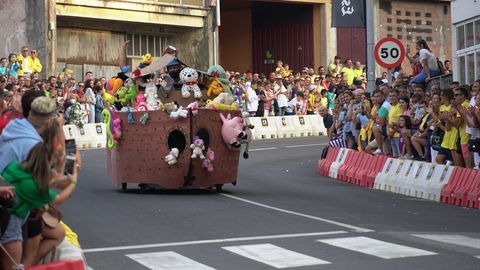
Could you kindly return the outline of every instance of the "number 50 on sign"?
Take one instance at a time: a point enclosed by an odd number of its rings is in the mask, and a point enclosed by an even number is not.
[[[379,41],[376,45],[374,51],[375,58],[377,63],[381,66],[385,68],[392,69],[400,65],[403,61],[405,57],[405,49],[402,43],[398,40],[394,38],[384,38]]]

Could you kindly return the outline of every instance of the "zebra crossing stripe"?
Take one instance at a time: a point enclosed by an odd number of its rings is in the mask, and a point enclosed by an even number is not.
[[[165,252],[159,252],[147,253],[133,254],[125,255],[133,260],[134,260],[148,268],[154,270],[201,270],[215,270],[215,269],[190,259],[175,252],[171,251],[167,251]]]
[[[468,247],[479,249],[480,249],[480,239],[465,236],[461,235],[439,234],[412,234],[412,236],[445,243],[458,245]]]
[[[315,265],[330,264],[330,262],[282,248],[271,244],[255,244],[253,245],[229,246],[222,248],[241,256],[266,264],[279,269],[294,267],[309,266]]]
[[[430,255],[434,255],[438,253],[436,253],[424,250],[401,245],[391,243],[378,240],[372,238],[366,237],[360,236],[362,237],[352,237],[342,238],[326,239],[316,240],[319,242],[346,249],[378,257],[385,259],[390,259],[410,257],[423,256]]]

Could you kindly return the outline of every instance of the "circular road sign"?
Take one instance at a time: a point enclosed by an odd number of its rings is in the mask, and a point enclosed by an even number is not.
[[[396,67],[402,63],[405,57],[405,49],[402,43],[398,40],[394,38],[388,37],[380,40],[376,45],[374,51],[375,58],[377,63],[384,68],[388,68],[392,69]]]

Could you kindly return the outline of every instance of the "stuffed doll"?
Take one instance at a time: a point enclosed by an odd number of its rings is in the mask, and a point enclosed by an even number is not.
[[[151,64],[153,60],[152,54],[148,53],[142,56],[142,62],[138,64],[138,68],[140,68],[140,69],[145,67]]]
[[[198,78],[198,74],[196,70],[188,67],[181,70],[180,75],[180,81],[183,83],[181,91],[182,95],[183,98],[187,98],[191,96],[191,92],[193,92],[195,98],[201,98],[202,94],[200,89],[197,83]]]
[[[186,108],[191,110],[193,115],[195,116],[198,115],[198,109],[202,107],[203,107],[203,101],[201,99],[197,99],[197,100],[191,103]]]
[[[146,111],[148,110],[146,102],[146,99],[144,94],[141,93],[136,96],[136,105],[135,107],[136,111]]]
[[[209,97],[209,98],[218,96],[219,94],[223,92],[223,87],[221,83],[218,79],[214,79],[210,85],[207,91],[207,97]]]
[[[149,117],[148,111],[145,111],[143,115],[140,117],[139,121],[144,125],[146,125],[147,121],[148,123]]]
[[[195,136],[194,139],[193,143],[190,146],[190,147],[193,151],[192,152],[191,158],[193,159],[198,157],[203,160],[205,157],[203,153],[204,149],[205,151],[204,141],[197,136]]]
[[[157,89],[154,83],[155,82],[149,82],[146,87],[145,90],[145,94],[147,106],[148,110],[158,110],[158,109],[161,104],[161,102],[159,98],[158,99]]]
[[[204,168],[209,172],[213,172],[214,169],[212,161],[213,162],[215,158],[215,155],[213,151],[209,148],[208,148],[207,152],[206,157],[202,163],[202,168]]]
[[[209,102],[207,107],[210,109],[219,110],[239,110],[238,105],[235,101],[232,95],[227,93],[220,93],[215,99],[210,102]]]
[[[177,159],[179,154],[179,150],[176,148],[172,148],[169,154],[170,155],[165,156],[165,161],[166,161],[168,165],[173,165],[177,163]]]
[[[222,137],[225,143],[231,148],[240,148],[242,144],[246,144],[246,148],[243,156],[246,160],[248,157],[248,152],[249,144],[252,138],[252,134],[251,129],[253,129],[253,125],[246,124],[243,118],[238,116],[231,118],[230,114],[225,118],[220,112],[220,116],[223,123],[222,128]]]
[[[175,111],[171,111],[169,117],[172,119],[176,119],[180,118],[178,117],[187,118],[188,114],[188,110],[181,106]]]

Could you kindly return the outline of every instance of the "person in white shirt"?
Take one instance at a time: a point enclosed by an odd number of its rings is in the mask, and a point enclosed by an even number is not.
[[[274,94],[277,98],[277,101],[279,109],[279,116],[284,116],[286,110],[289,105],[288,104],[288,100],[286,96],[288,92],[288,90],[284,87],[283,83],[283,79],[280,74],[276,76],[278,77],[275,77],[274,90]]]
[[[251,116],[255,116],[258,108],[258,103],[259,99],[255,91],[251,86],[251,82],[247,81],[245,85],[246,87],[246,110],[250,115]]]
[[[419,54],[419,58],[413,58],[407,53],[407,57],[411,62],[419,62],[422,66],[422,71],[418,74],[411,80],[409,84],[414,83],[424,85],[432,78],[441,75],[440,70],[438,66],[437,59],[428,46],[425,40],[422,39],[416,42],[416,48]]]

